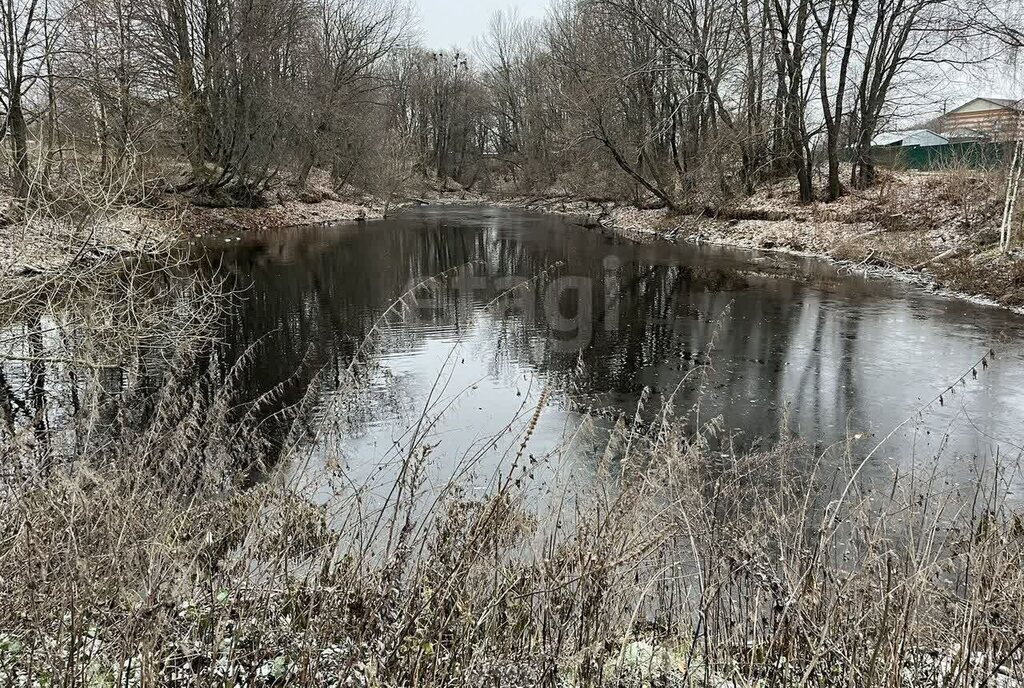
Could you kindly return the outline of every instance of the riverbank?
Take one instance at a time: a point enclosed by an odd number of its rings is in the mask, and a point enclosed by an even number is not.
[[[704,242],[747,249],[823,258],[875,275],[916,282],[938,290],[1016,310],[1024,309],[1024,251],[1017,247],[1004,254],[997,251],[998,227],[1002,209],[997,178],[983,173],[935,173],[905,172],[886,174],[878,188],[851,192],[835,203],[799,204],[795,182],[786,180],[728,206],[698,214],[673,213],[666,209],[642,209],[623,203],[584,201],[568,198],[503,198],[496,205],[544,211],[578,217],[583,226],[601,226],[635,240],[664,240],[676,242]]]
[[[110,258],[145,255],[164,252],[181,240],[224,231],[258,232],[297,226],[349,222],[363,222],[384,218],[385,204],[370,197],[343,198],[321,192],[313,192],[289,198],[276,198],[256,208],[200,206],[183,197],[169,195],[155,199],[143,207],[125,207],[96,213],[87,220],[39,214],[0,233],[0,277],[58,273],[74,266],[92,263]],[[391,210],[402,204],[391,204]]]
[[[852,191],[835,203],[798,204],[795,182],[787,179],[727,206],[697,214],[673,213],[666,209],[644,209],[621,202],[584,200],[568,197],[487,197],[438,184],[392,203],[350,190],[342,195],[316,183],[300,194],[286,185],[266,194],[258,207],[247,208],[198,203],[181,195],[166,194],[142,208],[130,207],[100,216],[87,224],[44,218],[31,219],[18,229],[0,235],[0,275],[58,272],[75,263],[165,250],[176,241],[222,231],[257,232],[299,226],[378,220],[403,206],[416,204],[447,205],[484,204],[554,213],[572,217],[582,226],[603,228],[639,241],[704,242],[747,249],[824,258],[873,275],[912,281],[959,296],[1016,310],[1024,309],[1024,251],[1018,248],[1003,254],[995,249],[1002,206],[997,175],[966,171],[932,173],[909,172],[885,173],[879,186],[866,191]]]
[[[82,222],[76,222],[73,218],[39,216],[30,218],[23,223],[9,226],[0,231],[0,278],[16,278],[20,276],[47,274],[58,274],[73,267],[123,256],[136,256],[166,251],[177,238],[170,223],[156,220],[147,212],[131,207]]]
[[[421,204],[460,204],[485,202],[484,197],[469,192],[452,180],[426,180],[415,188],[387,199],[360,192],[348,185],[337,191],[321,170],[315,172],[303,189],[298,191],[291,183],[283,182],[262,193],[251,207],[239,206],[226,196],[200,195],[166,191],[147,195],[144,203],[97,209],[78,209],[75,214],[55,215],[47,207],[0,233],[0,277],[59,273],[73,266],[92,263],[113,257],[135,256],[165,252],[177,242],[220,232],[262,232],[294,227],[380,220],[406,206]],[[0,206],[10,205],[12,200],[0,198]]]

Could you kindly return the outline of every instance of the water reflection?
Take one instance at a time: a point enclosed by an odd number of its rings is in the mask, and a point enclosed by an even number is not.
[[[822,448],[860,433],[864,450],[965,372],[990,346],[1000,353],[997,363],[886,442],[870,468],[882,472],[928,460],[941,450],[953,472],[965,478],[998,449],[1015,455],[1024,437],[1017,419],[1024,402],[1020,318],[1001,311],[934,296],[908,286],[847,276],[814,261],[756,255],[722,249],[634,244],[549,217],[485,208],[415,210],[381,223],[217,239],[208,246],[211,259],[229,270],[245,293],[241,307],[224,325],[216,358],[225,373],[244,354],[250,361],[239,373],[245,402],[274,391],[274,405],[286,409],[313,395],[319,420],[341,421],[350,466],[368,468],[401,453],[418,418],[427,416],[435,454],[452,465],[469,456],[485,456],[484,465],[495,469],[517,452],[524,430],[543,394],[544,408],[527,450],[571,462],[585,470],[597,440],[574,433],[584,413],[598,417],[598,429],[620,414],[632,417],[643,390],[649,389],[648,416],[669,396],[679,410],[699,407],[702,419],[722,414],[731,440],[743,444],[793,431]],[[365,383],[353,390],[346,374],[356,360]],[[288,431],[269,423],[268,436]]]
[[[209,334],[225,300],[219,283],[197,279],[194,269],[178,269],[145,261],[130,260],[96,266],[85,274],[50,281],[46,277],[7,284],[9,297],[0,307],[0,454],[7,458],[5,476],[19,479],[49,472],[53,465],[68,469],[84,458],[113,459],[114,447],[131,446],[142,458],[165,461],[167,471],[177,482],[200,469],[205,458],[220,451],[214,432],[198,433],[195,418],[212,417],[222,378],[213,377],[210,364],[215,355]],[[175,429],[160,437],[157,427]]]

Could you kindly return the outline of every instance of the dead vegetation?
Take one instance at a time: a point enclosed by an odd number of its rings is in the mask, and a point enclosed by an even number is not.
[[[634,237],[717,243],[752,249],[824,256],[851,265],[930,282],[949,291],[989,298],[1008,308],[1024,305],[1020,291],[1021,249],[998,250],[999,224],[1002,211],[1001,189],[1004,182],[1001,172],[956,168],[935,172],[879,172],[878,184],[870,190],[852,191],[833,202],[800,204],[794,179],[766,186],[747,198],[735,199],[722,207],[708,208],[699,215],[673,213],[664,209],[646,210],[612,201],[568,199],[518,199],[502,202],[511,205],[595,218],[595,222]]]
[[[414,432],[396,452],[388,490],[349,478],[342,435],[333,434],[330,414],[314,413],[315,388],[283,413],[288,432],[271,446],[255,432],[261,400],[239,407],[231,392],[246,357],[226,372],[208,358],[209,288],[162,270],[108,274],[107,289],[81,293],[50,281],[4,318],[5,399],[14,421],[4,426],[0,512],[0,682],[10,686],[341,685],[1018,686],[1024,679],[1024,531],[1006,490],[1020,477],[1004,463],[993,463],[974,484],[952,489],[927,461],[910,473],[868,479],[862,469],[878,451],[859,437],[818,454],[792,439],[750,454],[720,453],[721,425],[695,408],[620,418],[588,477],[547,495],[531,477],[541,460],[528,450],[532,423],[509,438],[509,460],[482,495],[463,479],[437,482],[431,434]],[[956,385],[998,372],[998,362],[986,354]]]

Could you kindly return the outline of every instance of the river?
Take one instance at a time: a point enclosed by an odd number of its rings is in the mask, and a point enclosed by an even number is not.
[[[307,405],[318,423],[330,422],[343,440],[345,469],[358,478],[373,475],[408,450],[412,438],[430,445],[431,462],[443,476],[471,464],[482,479],[523,451],[585,474],[602,448],[601,433],[617,420],[647,419],[671,396],[680,422],[698,426],[720,416],[719,445],[747,450],[795,434],[818,453],[837,444],[850,447],[843,461],[870,456],[864,472],[884,477],[925,465],[939,465],[953,482],[970,482],[999,456],[1014,467],[1024,442],[1021,413],[1024,408],[1024,319],[1009,312],[940,295],[912,285],[851,274],[823,261],[716,247],[634,242],[552,216],[486,207],[434,207],[406,210],[386,221],[210,238],[205,251],[241,295],[219,334],[222,361],[248,354],[241,385],[250,401],[273,389],[276,406]],[[358,391],[344,377],[359,361]],[[1012,470],[1004,478],[1012,492],[1019,481]],[[973,369],[990,348],[996,355]]]

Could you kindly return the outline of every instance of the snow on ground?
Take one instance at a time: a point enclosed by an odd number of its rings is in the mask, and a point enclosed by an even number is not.
[[[25,223],[11,224],[0,231],[0,276],[60,271],[77,262],[85,262],[106,256],[129,253],[136,254],[157,251],[167,247],[175,238],[172,226],[166,222],[155,220],[136,210],[128,209],[87,222],[76,222],[72,220],[30,216]]]

